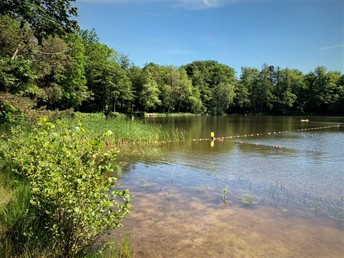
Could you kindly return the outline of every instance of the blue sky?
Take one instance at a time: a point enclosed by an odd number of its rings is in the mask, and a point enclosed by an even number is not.
[[[146,63],[151,62],[162,65],[172,65],[179,66],[198,60],[215,60],[234,68],[239,75],[242,66],[260,68],[264,63],[285,68],[296,68],[306,73],[312,71],[318,66],[324,66],[330,70],[344,72],[344,0],[77,0],[75,5],[79,8],[79,15],[77,19],[82,29],[95,29],[101,41],[117,51],[129,56],[135,65],[142,66]]]

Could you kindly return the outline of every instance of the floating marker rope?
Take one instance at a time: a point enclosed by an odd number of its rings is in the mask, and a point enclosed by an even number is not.
[[[239,135],[223,136],[218,137],[202,138],[196,138],[192,139],[193,142],[200,141],[223,141],[226,139],[232,139],[245,138],[261,136],[266,136],[277,135],[285,133],[302,132],[318,130],[343,127],[343,124],[339,124],[327,126],[317,127],[306,128],[286,131],[276,131],[265,133],[255,133]],[[157,141],[153,143],[155,144],[168,143],[172,143],[173,141],[169,140],[171,141]]]
[[[222,141],[226,139],[233,139],[244,138],[260,136],[265,136],[276,135],[286,133],[301,132],[310,131],[327,129],[332,128],[338,128],[342,126],[341,124],[337,124],[335,125],[319,127],[316,127],[300,129],[293,130],[287,131],[276,131],[265,133],[255,133],[240,135],[222,136],[214,138],[215,140]],[[192,141],[205,141],[214,140],[211,138],[201,138],[197,139],[192,139]]]

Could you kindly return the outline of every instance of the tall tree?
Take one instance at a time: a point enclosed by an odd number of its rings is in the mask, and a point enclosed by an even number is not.
[[[331,106],[339,100],[341,92],[340,88],[338,87],[338,83],[340,79],[340,73],[336,72],[328,72],[325,67],[318,67],[312,72],[308,73],[305,77],[306,82],[308,87],[307,95],[308,101],[306,105],[307,111],[315,112],[320,113],[328,112]]]
[[[241,69],[241,75],[236,87],[235,96],[234,103],[235,101],[235,108],[241,113],[242,111],[246,111],[250,110],[255,107],[256,103],[257,97],[254,93],[253,89],[259,75],[259,70],[255,68],[243,67]]]
[[[274,66],[269,66],[265,64],[264,64],[261,71],[260,72],[254,87],[253,90],[254,94],[256,97],[256,103],[259,110],[259,112],[267,111],[271,111],[273,104],[274,98],[273,94],[273,90],[275,83],[275,70]]]
[[[157,84],[150,72],[148,71],[143,70],[143,75],[142,73],[143,79],[143,84],[140,86],[142,87],[140,92],[139,92],[138,97],[140,108],[141,106],[143,110],[148,112],[153,111],[156,107],[161,105],[161,101],[159,98],[159,89]]]
[[[132,98],[133,98],[131,81],[130,80],[128,76],[126,71],[117,63],[113,63],[114,72],[111,85],[109,91],[110,89],[109,104],[109,109],[108,111],[114,112],[118,111],[125,112],[131,112],[131,106],[130,106]]]
[[[216,115],[222,115],[229,107],[233,102],[233,101],[235,94],[234,88],[234,84],[222,82],[220,82],[217,86],[217,87],[212,89],[212,99],[213,101],[211,106],[210,107],[211,114]]]
[[[82,104],[82,102],[90,98],[90,92],[88,89],[86,84],[87,82],[85,74],[85,68],[87,63],[87,59],[83,42],[80,36],[74,33],[69,33],[64,39],[68,47],[68,61],[66,64],[66,71],[65,76],[61,82],[63,90],[63,96],[59,104],[59,108],[62,109],[74,107],[77,108]]]
[[[103,44],[99,43],[89,43],[85,42],[87,57],[87,64],[85,69],[86,71],[87,86],[89,90],[90,90],[93,98],[83,104],[83,110],[90,112],[105,112],[109,110],[111,88],[113,88],[115,83],[113,79],[116,71],[116,66],[113,60],[114,56],[114,51],[107,46]]]
[[[20,30],[20,22],[7,15],[0,15],[0,91],[14,93],[19,93],[28,89],[34,86],[34,80],[36,75],[32,68],[33,53],[36,51],[37,45],[34,39],[32,31],[28,26]],[[16,59],[12,58],[14,53],[19,54],[21,57]]]
[[[214,114],[214,112],[221,113],[226,110],[218,110],[218,107],[216,105],[217,92],[217,87],[223,87],[223,85],[234,85],[235,79],[235,74],[234,69],[226,65],[219,63],[215,61],[196,61],[192,63],[185,65],[184,68],[189,76],[192,80],[193,86],[197,88],[201,95],[201,99],[207,111],[208,112]],[[218,90],[222,92],[222,89]]]
[[[6,14],[21,21],[22,26],[23,28],[26,22],[32,29],[39,42],[50,35],[57,35],[61,36],[71,32],[78,28],[77,22],[71,18],[77,15],[77,8],[72,6],[72,2],[76,0],[0,0],[0,14]]]
[[[295,78],[293,71],[292,71],[288,69],[278,69],[276,75],[276,85],[273,92],[274,92],[274,96],[276,97],[276,105],[275,110],[280,113],[285,113],[292,108],[297,98],[297,97],[294,90],[297,86],[298,80],[297,82],[297,77]]]

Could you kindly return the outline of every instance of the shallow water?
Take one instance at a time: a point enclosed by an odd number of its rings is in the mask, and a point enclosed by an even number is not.
[[[332,117],[311,117],[307,123],[301,122],[301,117],[193,117],[149,120],[149,122],[181,128],[186,131],[186,141],[179,143],[166,143],[161,145],[159,151],[162,155],[153,160],[141,160],[130,165],[120,181],[120,187],[129,189],[134,196],[132,213],[124,220],[125,227],[120,231],[129,233],[131,240],[134,257],[344,257],[344,126],[344,118]],[[215,137],[223,137],[212,143],[209,139],[211,132],[215,132]],[[118,236],[118,230],[113,237]]]

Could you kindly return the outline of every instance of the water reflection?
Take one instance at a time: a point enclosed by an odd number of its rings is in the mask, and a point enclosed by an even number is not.
[[[136,257],[342,257],[344,250],[344,170],[343,165],[344,127],[332,128],[315,131],[294,132],[297,130],[342,123],[344,118],[312,118],[309,123],[300,123],[300,118],[290,117],[198,117],[194,118],[177,118],[154,121],[186,130],[187,141],[176,144],[167,144],[160,146],[162,155],[155,161],[136,160],[128,169],[121,180],[120,187],[129,188],[134,195],[133,212],[125,222],[126,230],[130,232]],[[211,147],[211,141],[191,141],[195,138],[209,137],[212,130],[219,136],[255,134],[255,137],[228,139],[217,141]],[[284,133],[268,134],[268,132],[284,131]]]

